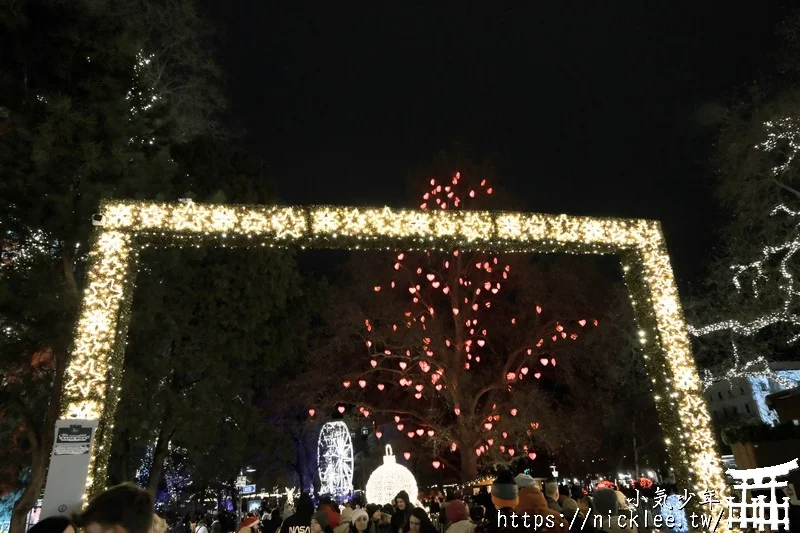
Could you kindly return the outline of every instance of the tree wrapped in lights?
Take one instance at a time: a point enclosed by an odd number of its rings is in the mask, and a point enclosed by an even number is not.
[[[707,367],[703,379],[706,388],[716,382],[765,376],[785,386],[792,384],[770,370],[768,359],[778,358],[800,338],[800,288],[795,277],[797,252],[800,248],[800,212],[791,206],[800,205],[800,158],[800,120],[792,115],[770,117],[798,99],[790,95],[785,95],[753,113],[756,118],[745,122],[735,122],[724,128],[720,144],[724,147],[721,154],[737,162],[722,168],[730,174],[721,181],[720,194],[727,203],[736,207],[728,223],[724,254],[714,266],[708,294],[695,304],[695,324],[688,329],[698,340],[699,351]],[[777,199],[781,203],[770,208]]]
[[[564,302],[576,297],[576,289],[582,282],[557,269],[533,271],[526,258],[502,257],[492,253],[427,250],[421,253],[397,252],[390,263],[391,278],[370,285],[371,301],[362,309],[344,313],[335,329],[352,332],[354,316],[360,321],[359,332],[340,348],[346,354],[359,353],[355,370],[346,372],[332,391],[330,383],[320,395],[344,405],[355,406],[360,415],[375,420],[378,437],[392,428],[413,447],[415,442],[444,452],[431,463],[454,468],[464,481],[476,477],[479,462],[504,463],[524,458],[536,459],[537,445],[555,449],[569,440],[568,431],[558,420],[558,406],[570,401],[558,397],[560,392],[577,390],[566,385],[570,378],[579,383],[587,370],[578,355],[579,338],[599,323],[588,315],[589,306],[571,316],[559,317],[544,301]],[[419,209],[457,210],[479,207],[494,195],[493,185],[483,178],[470,187],[458,172],[444,183],[431,179],[419,205]],[[566,373],[561,367],[562,355],[570,354]],[[369,283],[362,274],[361,283]]]

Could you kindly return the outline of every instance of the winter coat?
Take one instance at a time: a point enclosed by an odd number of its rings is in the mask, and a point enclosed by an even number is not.
[[[564,521],[559,512],[554,511],[549,505],[544,495],[540,489],[536,487],[526,487],[518,490],[519,504],[515,510],[517,514],[522,515],[526,513],[531,516],[528,522],[533,526],[535,520],[533,517],[537,515],[542,517],[543,526],[538,530],[556,533],[569,533],[569,523]],[[552,523],[554,527],[550,528],[546,527],[547,523]]]
[[[469,520],[462,520],[453,523],[447,528],[446,533],[474,533],[476,528],[475,524]]]
[[[294,514],[285,520],[284,521],[280,529],[280,533],[310,533],[311,514],[301,513],[299,512]]]
[[[391,523],[392,533],[402,533],[404,530],[410,516],[413,505],[410,503],[406,503],[406,508],[402,511],[398,509],[392,516]]]

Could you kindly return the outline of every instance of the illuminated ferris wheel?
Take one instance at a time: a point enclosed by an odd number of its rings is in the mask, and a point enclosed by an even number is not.
[[[353,488],[353,474],[354,464],[353,447],[348,427],[343,421],[332,421],[324,424],[320,432],[318,443],[318,464],[321,486],[321,494],[340,495],[352,493]]]

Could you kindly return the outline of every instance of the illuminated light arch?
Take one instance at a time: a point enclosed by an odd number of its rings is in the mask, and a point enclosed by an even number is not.
[[[86,288],[78,321],[70,365],[66,373],[61,414],[64,419],[100,420],[86,484],[87,496],[104,489],[114,416],[119,398],[126,337],[138,250],[147,246],[256,245],[275,247],[301,246],[305,248],[415,250],[448,250],[535,253],[618,254],[629,290],[643,351],[669,453],[679,485],[695,492],[708,489],[727,494],[722,465],[687,334],[687,330],[660,224],[654,221],[596,218],[511,212],[465,211],[434,211],[324,206],[297,207],[120,201],[103,203],[89,257]]]

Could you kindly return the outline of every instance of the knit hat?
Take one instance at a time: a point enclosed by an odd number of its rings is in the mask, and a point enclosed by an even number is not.
[[[514,479],[519,488],[533,487],[536,486],[536,482],[533,477],[527,474],[519,473]]]
[[[508,508],[516,508],[519,502],[518,495],[518,488],[510,471],[505,470],[500,472],[492,484],[491,493],[492,501],[497,509]]]
[[[381,506],[373,503],[371,503],[366,505],[366,509],[367,513],[371,518],[377,511],[381,510]]]
[[[324,503],[319,506],[318,510],[326,513],[328,520],[328,525],[333,529],[339,526],[340,522],[342,519],[340,515],[331,503]]]
[[[353,515],[354,511],[348,506],[344,506],[340,515],[340,523],[349,523],[353,521]]]
[[[466,504],[463,500],[456,500],[447,504],[445,511],[448,524],[470,519],[468,506]]]
[[[363,516],[364,517],[368,519],[369,519],[369,516],[365,510],[361,509],[357,509],[351,512],[351,521],[354,525],[358,518]]]
[[[328,525],[328,516],[326,512],[321,510],[315,513],[312,517],[312,520],[316,520],[324,530]]]
[[[387,503],[382,506],[381,510],[385,513],[391,515],[393,515],[395,511],[393,506],[392,505],[392,504]]]

